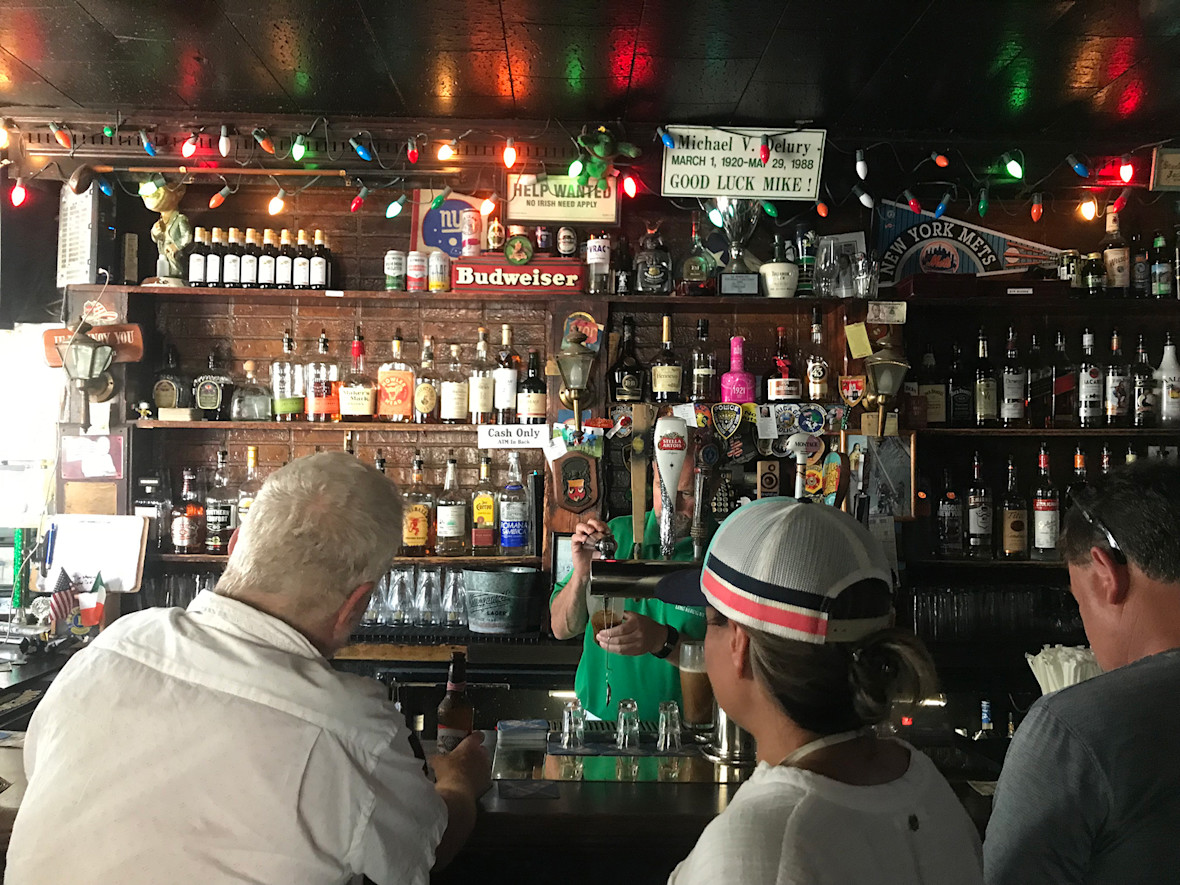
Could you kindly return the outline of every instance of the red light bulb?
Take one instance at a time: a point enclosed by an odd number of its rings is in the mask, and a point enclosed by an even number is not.
[[[949,160],[946,155],[936,151],[931,153],[931,158],[936,165],[941,168],[946,168],[949,164]]]
[[[503,161],[505,165],[509,169],[513,167],[517,159],[517,152],[514,146],[513,138],[508,138],[503,153]]]
[[[770,149],[768,136],[764,135],[760,139],[759,156],[761,161],[764,166],[768,163],[770,156]]]
[[[1030,211],[1031,218],[1034,223],[1039,222],[1043,214],[1043,205],[1041,193],[1034,194],[1034,196],[1032,205]]]
[[[922,210],[920,202],[912,192],[908,190],[904,190],[904,195],[907,201],[909,208],[916,214],[921,214]]]
[[[10,193],[10,198],[11,202],[14,207],[20,207],[26,201],[27,195],[27,191],[23,178],[18,178]]]
[[[412,164],[417,164],[419,157],[419,152],[416,141],[416,138],[410,137],[407,142],[407,159]]]
[[[62,124],[51,122],[49,126],[56,140],[62,148],[68,150],[72,149],[72,139],[70,135],[64,128]]]
[[[630,198],[634,198],[637,193],[637,184],[635,179],[630,174],[623,177],[623,189],[625,194]]]
[[[817,213],[820,217],[827,218],[829,211],[829,209],[825,201],[820,200],[815,201],[815,208]]]
[[[1130,188],[1124,188],[1112,205],[1113,208],[1116,213],[1122,213],[1126,206],[1131,192]]]
[[[221,189],[210,198],[208,205],[210,209],[215,209],[224,203],[226,197],[232,193],[231,188],[227,185]]]
[[[360,190],[350,203],[350,211],[354,213],[358,212],[364,204],[366,196],[369,194],[369,190],[366,186],[361,186]]]
[[[1121,159],[1119,170],[1119,178],[1125,183],[1129,183],[1132,179],[1134,175],[1134,167],[1130,157],[1125,154]]]

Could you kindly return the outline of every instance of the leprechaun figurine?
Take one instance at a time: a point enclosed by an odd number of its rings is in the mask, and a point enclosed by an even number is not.
[[[182,265],[182,254],[193,238],[191,225],[187,217],[177,210],[187,189],[183,184],[168,183],[141,197],[147,209],[160,213],[160,219],[152,226],[151,235],[158,248],[157,276],[144,281],[144,285],[184,286],[184,273]]]

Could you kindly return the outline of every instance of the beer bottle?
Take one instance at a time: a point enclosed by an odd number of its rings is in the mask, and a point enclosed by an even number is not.
[[[474,707],[466,692],[466,657],[464,652],[454,651],[451,656],[446,693],[437,709],[438,732],[437,737],[437,752],[442,755],[455,749],[461,741],[473,731]]]

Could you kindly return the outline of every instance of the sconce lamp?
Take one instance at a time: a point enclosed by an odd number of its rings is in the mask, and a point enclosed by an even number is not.
[[[562,401],[570,405],[574,413],[576,438],[580,440],[582,434],[581,411],[581,400],[590,385],[590,376],[596,352],[585,346],[586,336],[576,331],[570,333],[564,341],[556,358],[561,376],[563,387],[561,394]]]
[[[910,365],[900,347],[900,343],[897,339],[898,327],[890,325],[887,332],[878,342],[879,348],[863,360],[867,377],[868,394],[866,398],[870,404],[875,402],[878,407],[878,418],[877,437],[883,436],[885,421],[885,412],[901,390],[903,381]]]
[[[93,326],[81,320],[69,341],[55,345],[67,375],[79,392],[83,403],[82,422],[84,427],[89,425],[89,403],[91,394],[113,389],[113,382],[106,375],[107,383],[95,385],[95,381],[103,377],[113,361],[115,354],[114,348],[90,337],[87,333]]]

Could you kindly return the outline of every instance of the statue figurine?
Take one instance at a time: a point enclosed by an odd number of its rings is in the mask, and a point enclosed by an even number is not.
[[[151,235],[158,248],[157,276],[144,281],[144,285],[184,286],[184,273],[182,263],[182,252],[192,241],[192,228],[188,218],[177,210],[187,189],[183,184],[168,183],[142,198],[147,209],[160,213],[160,219],[152,226]]]

